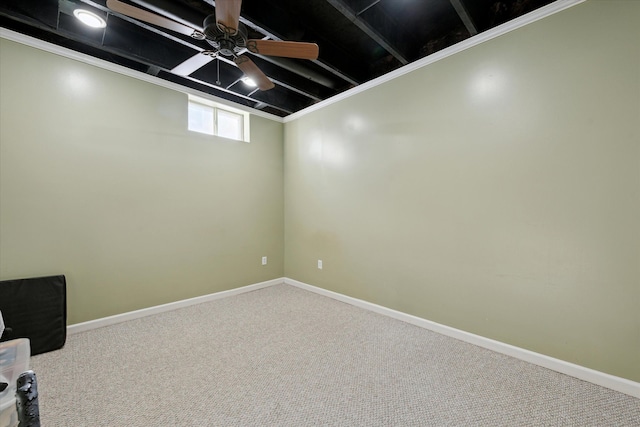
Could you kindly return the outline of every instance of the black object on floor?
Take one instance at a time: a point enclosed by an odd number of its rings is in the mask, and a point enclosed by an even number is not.
[[[23,373],[19,376],[17,381],[16,402],[19,423],[18,427],[40,427],[39,405],[38,400],[37,380],[34,371],[30,370]]]
[[[0,281],[0,311],[4,319],[6,329],[0,341],[6,341],[19,338],[30,338],[31,356],[61,348],[66,343],[66,322],[67,318],[66,295],[66,280],[64,275],[42,277]]]

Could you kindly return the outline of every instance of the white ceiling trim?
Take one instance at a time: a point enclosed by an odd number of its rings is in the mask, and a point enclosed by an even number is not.
[[[470,48],[495,38],[539,20],[586,1],[587,0],[558,0],[553,3],[521,16],[513,20],[476,35],[456,44],[414,62],[406,65],[382,76],[358,86],[285,117],[285,123],[298,119],[308,114],[338,102],[416,70]]]

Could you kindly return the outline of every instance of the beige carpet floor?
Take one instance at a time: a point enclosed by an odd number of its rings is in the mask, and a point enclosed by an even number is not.
[[[280,285],[70,336],[64,349],[31,358],[38,378],[43,427],[74,426],[416,426],[640,426],[640,399],[583,381],[287,285]]]

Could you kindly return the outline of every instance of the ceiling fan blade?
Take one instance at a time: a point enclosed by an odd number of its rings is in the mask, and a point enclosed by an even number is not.
[[[242,0],[217,0],[215,4],[215,9],[216,21],[223,31],[234,34],[238,31]]]
[[[318,45],[314,43],[284,41],[268,40],[252,39],[247,41],[247,48],[250,52],[270,56],[275,56],[292,58],[309,59],[316,60],[319,54],[319,49]]]
[[[171,72],[177,75],[183,76],[187,76],[199,69],[213,60],[215,57],[201,52],[188,59],[178,65],[171,70]]]
[[[245,75],[253,80],[257,85],[260,90],[265,91],[271,89],[276,86],[274,84],[257,66],[247,55],[241,55],[233,59],[234,61],[239,68],[243,71]]]
[[[192,28],[183,24],[161,16],[116,0],[107,0],[106,4],[109,9],[132,18],[165,28],[185,35],[191,36],[197,31]]]

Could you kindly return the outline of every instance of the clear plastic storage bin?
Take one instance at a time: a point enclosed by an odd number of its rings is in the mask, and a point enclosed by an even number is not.
[[[18,425],[15,396],[17,379],[21,374],[29,369],[30,349],[30,341],[26,338],[22,338],[4,342],[0,342],[0,383],[4,383],[8,384],[7,388],[0,392],[0,427],[12,427]]]

